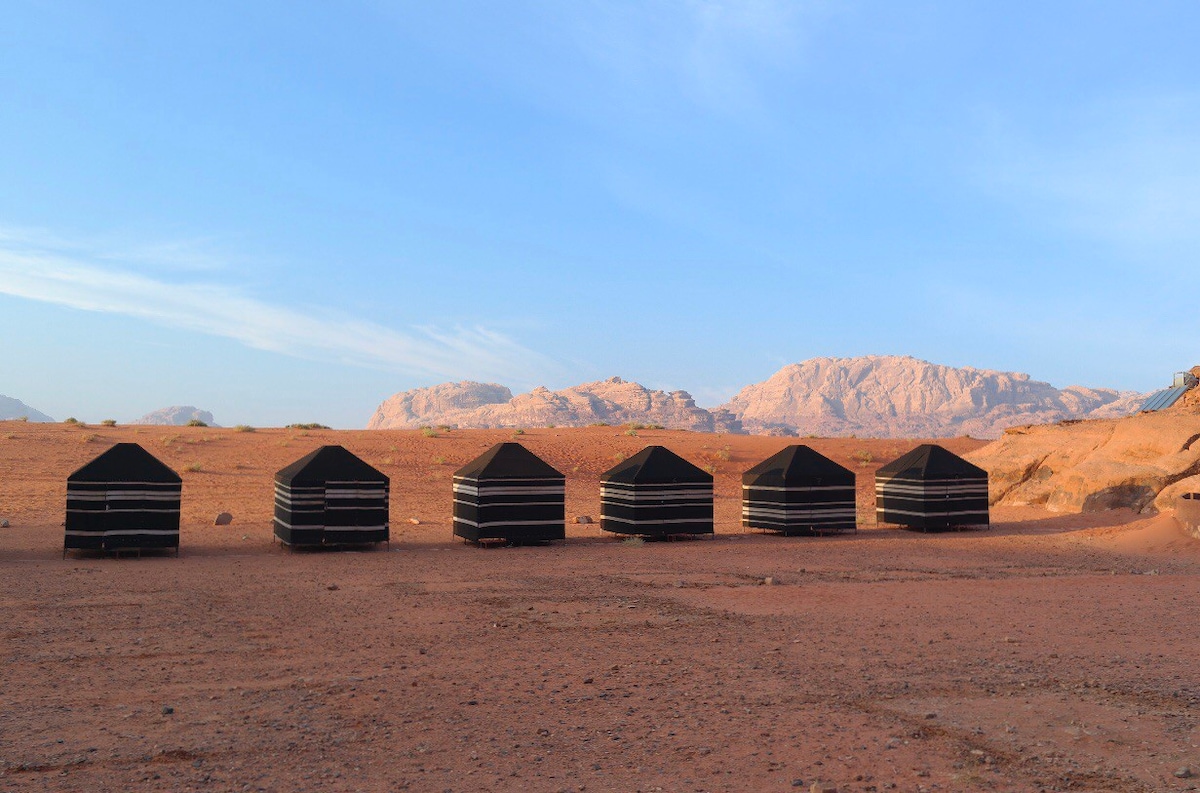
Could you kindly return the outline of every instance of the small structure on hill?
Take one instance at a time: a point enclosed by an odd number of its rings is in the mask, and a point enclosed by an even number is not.
[[[988,475],[985,470],[937,445],[924,444],[879,469],[875,477],[878,522],[903,525],[909,528],[925,530],[989,524]]]
[[[1188,391],[1195,387],[1200,381],[1193,372],[1178,372],[1174,374],[1172,386],[1153,393],[1145,400],[1139,409],[1139,412],[1154,412],[1172,407]]]
[[[136,443],[118,443],[68,476],[67,485],[64,550],[92,550],[112,552],[158,549],[174,549],[178,555],[180,532],[180,515],[182,480],[179,475]]]
[[[471,542],[478,543],[495,540],[516,544],[565,539],[565,476],[519,443],[505,442],[496,445],[455,472],[453,479],[453,534]]]
[[[601,529],[614,533],[658,537],[689,534],[712,534],[714,530],[714,507],[713,476],[662,446],[651,445],[601,475]]]
[[[368,544],[390,541],[389,505],[390,480],[387,476],[339,445],[325,445],[278,471],[275,477],[274,535],[288,546],[326,546]]]
[[[746,471],[742,478],[742,523],[744,527],[779,531],[786,535],[849,531],[857,530],[855,473],[805,445],[791,445]]]

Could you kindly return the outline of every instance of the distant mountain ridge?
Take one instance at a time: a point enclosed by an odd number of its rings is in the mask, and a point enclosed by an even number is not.
[[[557,391],[541,387],[514,397],[505,386],[467,381],[411,390],[397,394],[382,403],[368,423],[368,429],[405,428],[442,425],[460,427],[483,427],[586,426],[597,423],[622,424],[635,422],[696,431],[741,433],[742,428],[735,418],[720,410],[711,411],[698,407],[688,392],[652,390],[639,384],[613,377],[606,380],[587,383]]]
[[[143,425],[186,426],[191,420],[198,420],[209,426],[217,426],[211,412],[189,405],[187,406],[172,406],[160,409],[147,414],[129,423]]]
[[[738,417],[747,431],[758,435],[773,432],[830,436],[860,435],[875,437],[949,437],[965,435],[982,438],[998,437],[1007,427],[1085,418],[1110,418],[1129,414],[1138,408],[1144,394],[1078,386],[1060,389],[1022,373],[938,365],[907,356],[865,356],[853,358],[818,358],[786,366],[763,382],[745,387],[722,407]]]
[[[641,423],[698,431],[758,434],[889,437],[997,437],[1009,426],[1085,418],[1111,418],[1135,411],[1144,394],[1078,386],[1058,389],[1027,374],[938,365],[907,356],[864,356],[853,358],[817,358],[786,366],[763,382],[746,386],[724,405],[709,409],[698,407],[687,391],[663,392],[615,377],[556,391],[541,387],[515,397],[506,386],[465,381],[400,392],[382,403],[368,423],[368,428],[412,428],[441,425],[486,428]]]
[[[0,420],[7,420],[24,418],[32,422],[54,422],[53,418],[25,404],[21,400],[0,394]]]

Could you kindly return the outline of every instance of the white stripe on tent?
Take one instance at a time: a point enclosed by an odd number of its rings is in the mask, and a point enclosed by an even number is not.
[[[653,519],[648,519],[636,518],[632,519],[617,517],[601,513],[602,520],[615,521],[625,523],[641,525],[659,525],[689,523],[707,523],[712,522],[702,518]]]
[[[453,521],[479,528],[483,528],[501,526],[520,526],[543,525],[563,525],[565,521],[561,519],[547,520],[539,520],[495,521],[475,522],[462,517],[454,516]]]
[[[877,511],[877,519],[881,516],[895,514],[932,518],[954,516],[977,515],[987,515],[988,511],[979,509],[965,510],[957,510],[941,511],[943,510],[921,511],[905,510],[893,508],[879,508]]]
[[[843,491],[850,492],[856,490],[853,485],[809,486],[797,486],[793,487],[781,486],[747,485],[743,484],[743,494],[755,490],[760,490],[776,492],[801,493],[810,492],[837,491]]]

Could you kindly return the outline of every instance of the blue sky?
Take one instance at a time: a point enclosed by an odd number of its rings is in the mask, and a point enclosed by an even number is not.
[[[199,404],[224,424],[311,421],[361,427],[380,401],[395,391],[462,378],[556,388],[618,374],[654,387],[687,389],[709,407],[786,364],[817,356],[906,353],[940,363],[1022,371],[1049,382],[1147,390],[1168,384],[1171,372],[1200,362],[1200,7],[1191,2],[534,2],[148,3],[9,0],[0,46],[0,390],[55,417],[128,419],[169,404]]]

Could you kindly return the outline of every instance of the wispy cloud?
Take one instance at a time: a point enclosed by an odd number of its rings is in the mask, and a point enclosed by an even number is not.
[[[624,88],[640,92],[682,94],[710,110],[740,114],[759,110],[763,106],[761,79],[766,73],[789,68],[801,59],[807,32],[806,23],[827,10],[827,2],[788,0],[665,0],[658,2],[622,5],[594,4],[582,12],[577,4],[563,11],[563,24],[581,53],[615,75]]]
[[[420,326],[403,331],[348,317],[320,307],[285,307],[248,295],[236,286],[213,282],[174,282],[113,266],[107,254],[85,256],[78,246],[68,243],[49,245],[42,235],[20,233],[0,230],[0,293],[87,311],[124,315],[163,326],[233,339],[250,347],[301,358],[336,361],[353,365],[403,372],[425,378],[469,378],[532,381],[556,369],[552,361],[498,332],[479,326],[443,328]]]
[[[1200,95],[1184,94],[1153,97],[1117,98],[1064,112],[1058,119],[1040,119],[1029,126],[994,113],[988,119],[980,171],[989,190],[1028,209],[1038,222],[1157,255],[1185,252],[1191,262],[1200,243]]]

